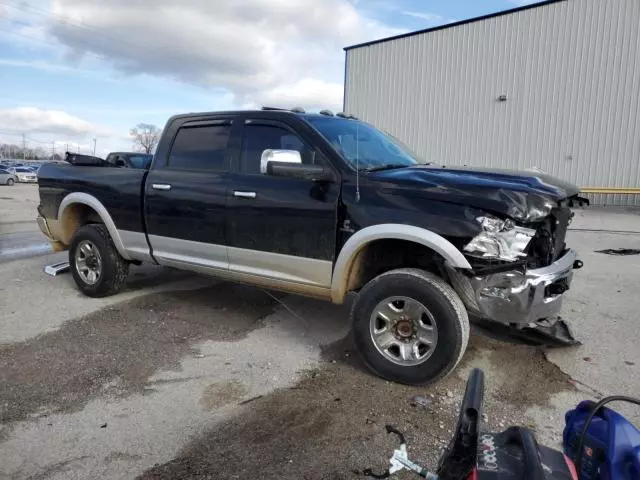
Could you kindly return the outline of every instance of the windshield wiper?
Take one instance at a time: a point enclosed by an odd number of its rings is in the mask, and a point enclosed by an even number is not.
[[[370,166],[365,168],[361,168],[360,170],[366,172],[366,173],[385,170],[397,169],[402,168],[410,167],[413,165],[401,164],[384,164],[382,165]]]

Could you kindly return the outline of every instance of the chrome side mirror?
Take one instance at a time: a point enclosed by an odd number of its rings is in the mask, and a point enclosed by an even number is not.
[[[267,174],[267,167],[269,162],[279,162],[297,164],[302,164],[302,159],[299,151],[294,150],[272,149],[266,149],[261,153],[260,170],[261,174]]]

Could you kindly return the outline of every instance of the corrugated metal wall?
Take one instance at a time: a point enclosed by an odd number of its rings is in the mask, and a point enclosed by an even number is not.
[[[425,158],[437,163],[478,165],[511,168],[537,167],[584,187],[640,187],[640,0],[566,0],[475,22],[348,50],[346,61],[345,110],[399,137]],[[640,205],[640,195],[592,195],[597,204]],[[497,101],[502,94],[507,95],[507,102]]]

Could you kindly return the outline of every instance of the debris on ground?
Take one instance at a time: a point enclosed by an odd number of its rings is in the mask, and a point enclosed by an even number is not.
[[[601,253],[611,255],[618,255],[622,256],[629,255],[636,255],[640,254],[640,249],[618,248],[616,249],[611,249],[597,250],[596,253]]]
[[[416,395],[412,397],[411,398],[411,405],[415,407],[416,406],[420,406],[424,408],[428,408],[431,402],[426,396],[422,395]]]

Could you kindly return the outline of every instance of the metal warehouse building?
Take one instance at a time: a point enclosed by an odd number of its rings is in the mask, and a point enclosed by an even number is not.
[[[553,0],[452,24],[348,47],[346,53],[344,110],[391,133],[404,141],[427,160],[437,163],[523,169],[536,167],[581,186],[594,203],[622,205],[640,205],[640,35],[640,0]]]

